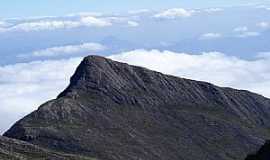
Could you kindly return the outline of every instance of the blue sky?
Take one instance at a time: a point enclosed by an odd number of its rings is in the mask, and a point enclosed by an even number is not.
[[[108,57],[115,60],[145,67],[168,74],[186,78],[210,82],[220,86],[230,87],[252,91],[270,98],[270,3],[266,0],[212,0],[201,1],[187,0],[165,0],[124,1],[116,0],[112,1],[104,0],[25,0],[0,1],[0,92],[0,114],[0,133],[5,131],[16,121],[25,115],[38,108],[38,106],[50,99],[54,98],[68,85],[70,77],[84,56],[94,54]]]
[[[68,0],[70,1],[62,0],[45,0],[47,1],[39,0],[29,0],[25,1],[19,0],[10,0],[6,1],[2,1],[0,7],[0,17],[4,18],[30,16],[38,16],[57,15],[61,15],[76,12],[88,11],[109,12],[118,12],[137,9],[162,9],[175,7],[194,8],[218,7],[235,6],[251,4],[269,4],[269,0],[215,0],[203,0],[205,1],[197,0],[150,0],[136,1],[116,0],[112,1],[104,0]]]

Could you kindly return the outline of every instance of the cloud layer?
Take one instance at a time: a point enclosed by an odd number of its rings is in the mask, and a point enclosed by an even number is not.
[[[35,51],[29,56],[38,57],[52,57],[65,56],[74,55],[82,53],[86,53],[103,51],[107,48],[101,44],[97,43],[82,43],[84,44],[75,45],[71,45],[61,46],[49,48],[42,50]],[[26,54],[25,56],[27,56]]]
[[[268,22],[259,22],[261,23],[257,23],[257,27],[258,26],[264,29],[268,29],[270,27],[270,23]]]
[[[63,29],[68,29],[80,27],[107,27],[112,25],[112,22],[108,19],[100,17],[89,16],[89,15],[85,13],[85,14],[74,17],[68,16],[63,19],[60,18],[62,17],[43,17],[35,19],[30,19],[32,18],[22,21],[24,22],[19,22],[15,24],[11,25],[11,23],[8,27],[7,23],[1,22],[0,21],[1,32],[23,31],[25,32],[36,31],[50,30]]]
[[[253,37],[260,36],[261,34],[261,33],[254,31],[249,31],[249,28],[246,26],[240,26],[242,27],[237,27],[234,29],[234,33],[235,32],[237,33],[236,37],[242,38]],[[261,23],[259,24],[257,24],[257,26],[261,27],[263,27],[259,25],[263,25]]]
[[[174,19],[180,17],[188,17],[192,16],[192,14],[196,11],[192,10],[188,10],[181,8],[171,8],[173,9],[169,9],[161,12],[153,16],[156,18],[172,19]]]
[[[223,36],[219,33],[206,33],[200,36],[201,41],[202,40],[206,40],[215,39],[221,38]]]
[[[0,133],[8,129],[13,123],[34,110],[40,105],[45,102],[56,97],[62,89],[63,90],[69,83],[69,78],[73,73],[76,67],[80,62],[82,58],[75,58],[71,59],[62,60],[54,61],[40,61],[28,63],[5,66],[0,67],[0,90],[2,91],[0,94]]]
[[[185,18],[190,17],[198,13],[214,13],[224,11],[224,9],[220,8],[214,8],[198,9],[192,9],[176,8],[171,8],[166,10],[165,10],[155,14],[154,17],[160,19],[168,19]]]
[[[139,10],[129,11],[128,15],[114,14],[107,14],[91,12],[84,12],[66,15],[57,17],[57,16],[32,17],[24,18],[17,18],[7,19],[8,21],[12,21],[12,23],[8,23],[4,21],[0,21],[0,31],[3,32],[22,31],[26,32],[35,31],[51,30],[62,29],[70,29],[80,27],[105,27],[112,26],[115,22],[119,22],[125,23],[130,26],[138,26],[138,22],[133,21],[138,18],[148,17],[162,19],[174,19],[179,18],[190,17],[197,13],[207,13],[220,12],[225,9],[219,8],[193,9],[173,8],[165,10],[159,11],[153,11],[145,9]]]

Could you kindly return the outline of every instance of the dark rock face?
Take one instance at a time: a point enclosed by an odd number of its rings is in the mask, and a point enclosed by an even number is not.
[[[54,152],[49,150],[45,149],[39,147],[26,142],[21,141],[0,136],[0,160],[36,160],[40,159],[53,160],[94,160],[89,158],[66,154]]]
[[[248,154],[257,151],[270,136],[269,128],[270,114],[270,100],[259,95],[250,92],[218,87],[208,83],[195,81],[166,75],[143,68],[117,62],[97,56],[89,56],[84,59],[71,79],[71,82],[67,89],[60,94],[57,99],[47,102],[36,111],[16,123],[10,130],[6,132],[5,136],[26,141],[47,148],[63,152],[93,157],[104,160],[197,160],[244,160]]]
[[[260,149],[256,154],[250,155],[245,159],[247,160],[269,160],[270,158],[270,141],[267,141]]]

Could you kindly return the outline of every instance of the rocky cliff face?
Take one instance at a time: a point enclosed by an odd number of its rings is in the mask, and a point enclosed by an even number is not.
[[[18,140],[6,138],[7,137],[1,137],[0,135],[0,160],[42,160],[40,159],[47,160],[95,160],[93,159],[76,155],[73,155],[61,153],[54,152],[47,149],[44,149],[32,144]]]
[[[246,159],[247,160],[269,160],[270,158],[270,141],[266,141],[266,143],[261,147],[259,151],[254,154],[249,155]]]
[[[47,102],[38,109],[15,124],[10,130],[6,132],[5,136],[25,141],[49,149],[71,154],[76,154],[93,157],[103,160],[192,160],[198,159],[205,160],[244,160],[248,154],[257,151],[270,136],[269,126],[270,118],[270,100],[259,95],[250,92],[218,87],[208,83],[190,80],[162,74],[147,69],[113,61],[99,56],[89,56],[84,59],[71,79],[71,82],[67,89],[60,94],[57,99]]]

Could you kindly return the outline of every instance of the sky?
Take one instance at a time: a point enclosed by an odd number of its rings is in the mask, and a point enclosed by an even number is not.
[[[12,124],[24,116],[35,110],[42,104],[55,97],[66,88],[72,75],[84,56],[96,54],[129,64],[141,66],[164,73],[191,79],[209,82],[219,86],[251,91],[270,98],[270,3],[266,0],[248,0],[236,0],[232,1],[226,0],[184,1],[174,0],[160,1],[156,0],[132,1],[131,2],[118,0],[111,2],[103,0],[78,0],[74,1],[54,0],[41,1],[35,0],[12,0],[0,2],[0,127],[0,134],[7,130]]]
[[[249,0],[247,4],[247,0],[207,0],[203,1],[195,0],[165,0],[167,1],[159,0],[146,0],[142,1],[138,0],[136,1],[116,0],[112,1],[102,0],[68,0],[70,1],[62,0],[48,0],[44,1],[40,0],[29,0],[25,1],[19,0],[11,0],[7,1],[2,1],[0,7],[0,14],[2,18],[20,17],[27,16],[36,16],[61,15],[70,13],[75,12],[91,11],[100,12],[121,12],[129,10],[140,9],[161,9],[178,7],[191,8],[197,8],[218,7],[237,6],[253,4],[268,4],[270,0]]]

